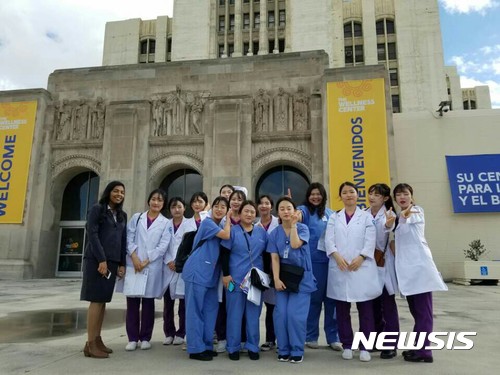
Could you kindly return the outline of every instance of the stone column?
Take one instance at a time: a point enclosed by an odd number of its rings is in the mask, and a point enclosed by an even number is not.
[[[259,41],[259,48],[258,55],[267,55],[269,48],[268,30],[267,23],[267,0],[260,0],[260,18]]]
[[[333,53],[330,57],[330,67],[334,68],[338,68],[345,67],[345,58],[344,37],[343,26],[344,22],[343,17],[343,0],[333,0],[333,8],[332,12],[333,20],[333,39],[332,43],[333,43],[332,49]]]
[[[241,57],[243,52],[242,39],[242,0],[235,0],[235,19],[234,42],[234,51],[231,57]]]
[[[254,15],[253,0],[250,0],[249,13],[250,20],[249,31],[249,49],[247,55],[248,56],[252,56],[253,54],[253,31]]]
[[[274,54],[278,54],[279,52],[279,42],[278,38],[279,22],[279,13],[278,0],[274,0],[275,4],[274,10],[275,24],[274,48],[273,51]]]
[[[378,64],[377,51],[377,41],[375,19],[375,6],[373,0],[362,0],[362,25],[363,33],[364,55],[364,65],[374,65]]]
[[[225,19],[224,38],[224,49],[223,53],[222,58],[227,58],[228,56],[228,40],[229,20],[229,0],[225,1]]]

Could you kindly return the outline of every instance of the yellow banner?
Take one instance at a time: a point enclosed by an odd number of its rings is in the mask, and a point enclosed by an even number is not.
[[[0,103],[0,150],[1,154],[0,169],[0,223],[22,223],[24,210],[30,161],[35,123],[37,103],[35,100],[31,102],[22,102]]]
[[[330,198],[332,209],[337,210],[342,209],[343,205],[339,198],[338,189],[341,183],[348,181],[352,182],[357,186],[359,194],[358,205],[362,208],[369,206],[368,197],[368,190],[371,185],[377,183],[383,183],[390,184],[387,132],[386,110],[384,84],[384,79],[361,80],[327,83],[327,106]]]

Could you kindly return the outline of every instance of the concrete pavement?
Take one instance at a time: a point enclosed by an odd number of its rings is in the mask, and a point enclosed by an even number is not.
[[[65,279],[45,279],[17,281],[0,280],[0,374],[191,374],[328,374],[341,373],[360,374],[364,373],[389,375],[394,374],[494,374],[500,371],[500,356],[497,352],[500,330],[500,286],[460,286],[449,284],[449,292],[434,294],[435,331],[477,331],[474,348],[468,351],[458,350],[448,350],[434,351],[434,364],[404,362],[400,355],[392,360],[381,360],[375,352],[370,363],[360,363],[357,354],[351,362],[343,360],[340,353],[327,349],[323,334],[320,338],[320,349],[306,349],[303,364],[278,363],[274,352],[261,353],[260,361],[251,361],[244,353],[238,362],[230,361],[224,353],[210,362],[201,362],[190,360],[180,346],[163,346],[162,319],[156,319],[151,350],[130,352],[123,350],[127,342],[123,320],[125,297],[116,293],[108,307],[109,314],[104,324],[103,340],[115,351],[109,359],[92,359],[83,357],[82,349],[86,340],[85,321],[86,302],[79,301],[80,281]],[[400,313],[402,331],[411,331],[412,320],[405,301],[401,298],[398,302]],[[65,323],[79,329],[61,336],[51,336]],[[41,313],[61,310],[75,312],[59,315]],[[261,320],[261,338],[265,336],[263,314]],[[162,301],[157,301],[156,307],[157,313],[161,313]],[[353,308],[353,326],[357,327],[357,318]]]

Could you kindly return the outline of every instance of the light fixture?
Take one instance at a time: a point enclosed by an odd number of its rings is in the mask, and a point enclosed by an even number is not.
[[[439,105],[439,107],[437,111],[435,111],[439,113],[439,116],[443,116],[443,112],[447,113],[450,109],[451,111],[451,101],[441,101]]]

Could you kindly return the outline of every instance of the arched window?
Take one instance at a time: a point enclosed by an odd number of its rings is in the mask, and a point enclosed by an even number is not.
[[[140,50],[139,63],[154,63],[155,61],[155,51],[156,43],[154,38],[147,38],[149,39],[144,39],[140,41],[140,47],[139,45]]]
[[[185,217],[190,217],[194,214],[189,206],[189,201],[195,192],[202,191],[203,187],[203,178],[197,171],[190,169],[179,169],[168,175],[159,186],[167,193],[167,202],[165,202],[165,207],[164,214],[170,217],[167,205],[169,199],[176,196],[183,198],[186,203],[186,210]]]
[[[99,177],[93,172],[85,172],[77,175],[68,183],[63,193],[60,222],[60,232],[59,249],[56,276],[79,276],[81,269],[82,259],[86,238],[86,232],[85,228],[87,213],[90,207],[98,201]]]
[[[305,198],[305,194],[310,183],[306,175],[296,168],[288,166],[277,166],[265,172],[260,178],[257,183],[255,193],[255,200],[257,200],[260,195],[266,194],[271,196],[275,203],[279,198],[287,193],[288,189],[291,189],[292,198],[297,205],[301,204]]]
[[[362,24],[359,22],[354,21],[350,21],[344,24],[344,33],[345,63],[354,65],[359,64],[364,62],[364,57]]]

